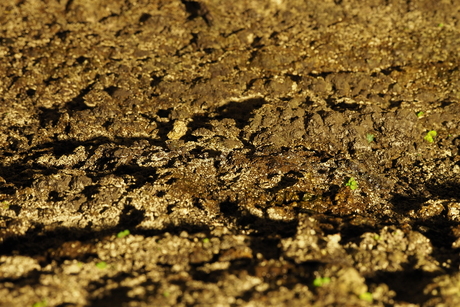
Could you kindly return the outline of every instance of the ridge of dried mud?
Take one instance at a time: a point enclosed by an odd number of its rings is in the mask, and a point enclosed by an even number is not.
[[[3,1],[0,5],[0,182],[0,306],[459,306],[460,188],[460,140],[459,5],[454,1],[287,1],[91,0],[55,1]],[[433,129],[437,134],[432,142],[424,136]],[[356,190],[345,183],[356,180]],[[131,234],[116,236],[124,230]]]

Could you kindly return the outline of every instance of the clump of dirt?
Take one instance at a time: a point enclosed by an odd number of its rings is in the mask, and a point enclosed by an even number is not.
[[[50,1],[8,1],[0,3],[0,116],[3,124],[0,128],[0,306],[264,306],[296,305],[333,306],[452,306],[458,304],[460,228],[460,121],[458,56],[460,9],[447,1],[431,6],[424,1],[261,1],[176,0]]]

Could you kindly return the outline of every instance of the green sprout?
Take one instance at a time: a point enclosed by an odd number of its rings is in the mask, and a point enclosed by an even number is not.
[[[167,298],[170,296],[170,292],[168,291],[164,291],[163,294],[164,297]]]
[[[434,130],[429,131],[425,136],[424,139],[425,140],[429,142],[432,143],[434,142],[434,137],[438,136],[437,135],[437,132]]]
[[[356,190],[358,187],[358,183],[355,179],[354,177],[350,177],[346,183],[345,182],[345,186],[351,187],[349,188],[352,190]]]
[[[96,267],[100,269],[104,269],[107,268],[107,263],[103,261],[96,263]]]
[[[443,23],[439,23],[438,26],[439,27],[441,28],[445,26],[444,25]]]
[[[9,208],[11,204],[7,201],[2,201],[1,203],[4,209],[8,209]]]
[[[205,238],[201,241],[203,241],[204,244],[205,242],[205,244],[210,242],[210,239],[209,238]]]
[[[366,136],[366,140],[367,138],[368,143],[370,143],[374,141],[374,136],[375,138],[374,134],[367,133]]]
[[[32,306],[33,307],[45,307],[47,306],[47,302],[46,300],[42,300],[42,301],[34,303]]]
[[[314,199],[314,195],[313,195],[309,193],[304,193],[301,199],[303,201],[310,201]]]
[[[424,112],[422,111],[418,111],[420,112],[416,112],[416,116],[419,118],[423,116],[424,114]]]
[[[123,238],[129,235],[130,233],[131,232],[127,229],[123,231],[122,231],[117,234],[117,238]]]
[[[313,280],[313,286],[317,287],[321,287],[325,285],[330,283],[331,281],[332,280],[328,277],[318,277]]]
[[[373,297],[372,293],[368,292],[365,292],[359,295],[359,297],[360,299],[370,303],[372,303],[373,299]]]

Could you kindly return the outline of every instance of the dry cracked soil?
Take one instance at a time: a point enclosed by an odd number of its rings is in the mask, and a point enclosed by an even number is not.
[[[0,4],[0,264],[0,306],[133,306],[460,306],[460,155],[460,2],[456,0],[235,0],[3,0]]]

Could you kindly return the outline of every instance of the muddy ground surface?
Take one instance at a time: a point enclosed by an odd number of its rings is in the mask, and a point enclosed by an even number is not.
[[[460,157],[460,68],[460,5],[458,1],[384,0],[249,0],[245,1],[115,0],[5,0],[0,6],[0,306],[460,306]]]

